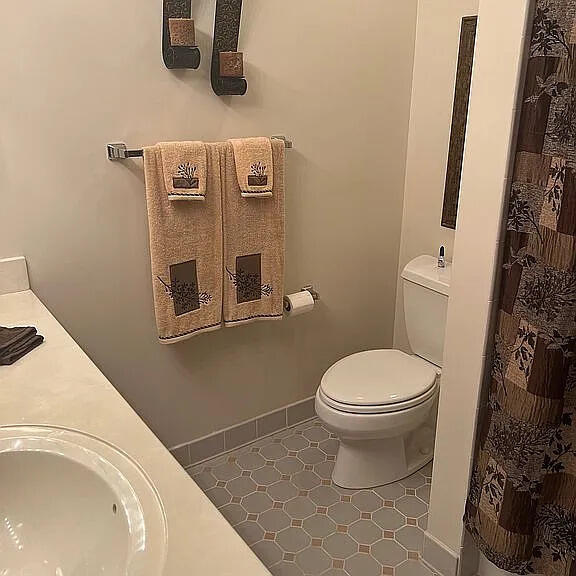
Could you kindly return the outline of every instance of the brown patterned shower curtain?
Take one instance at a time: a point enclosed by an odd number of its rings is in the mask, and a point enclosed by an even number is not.
[[[478,444],[464,520],[482,552],[496,565],[513,573],[576,576],[576,363],[574,359],[576,334],[576,0],[538,0],[535,12],[509,206],[502,279],[488,402],[485,408],[478,435]]]

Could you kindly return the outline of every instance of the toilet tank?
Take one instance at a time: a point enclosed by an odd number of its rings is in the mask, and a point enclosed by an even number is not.
[[[407,264],[402,273],[403,284],[404,312],[407,334],[413,353],[440,367],[442,366],[446,320],[451,274],[451,264],[447,262],[445,268],[438,267],[438,261],[435,257],[424,255],[414,259]]]

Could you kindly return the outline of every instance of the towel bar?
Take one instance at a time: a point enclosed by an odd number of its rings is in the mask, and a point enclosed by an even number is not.
[[[107,158],[112,161],[129,159],[130,158],[139,158],[143,157],[143,149],[128,149],[125,143],[111,143],[107,145]],[[272,139],[284,140],[286,150],[293,148],[293,142],[283,135],[271,136]]]

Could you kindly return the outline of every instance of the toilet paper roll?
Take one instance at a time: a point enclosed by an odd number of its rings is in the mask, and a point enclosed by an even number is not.
[[[300,292],[288,295],[284,297],[284,309],[287,316],[297,316],[311,311],[314,307],[315,302],[312,295],[309,291],[305,290]]]

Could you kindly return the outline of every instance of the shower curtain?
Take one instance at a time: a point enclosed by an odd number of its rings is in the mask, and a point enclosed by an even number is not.
[[[504,257],[489,390],[478,432],[477,446],[464,521],[481,551],[497,566],[512,573],[576,576],[576,320],[576,0],[538,0],[535,9],[507,220]]]

